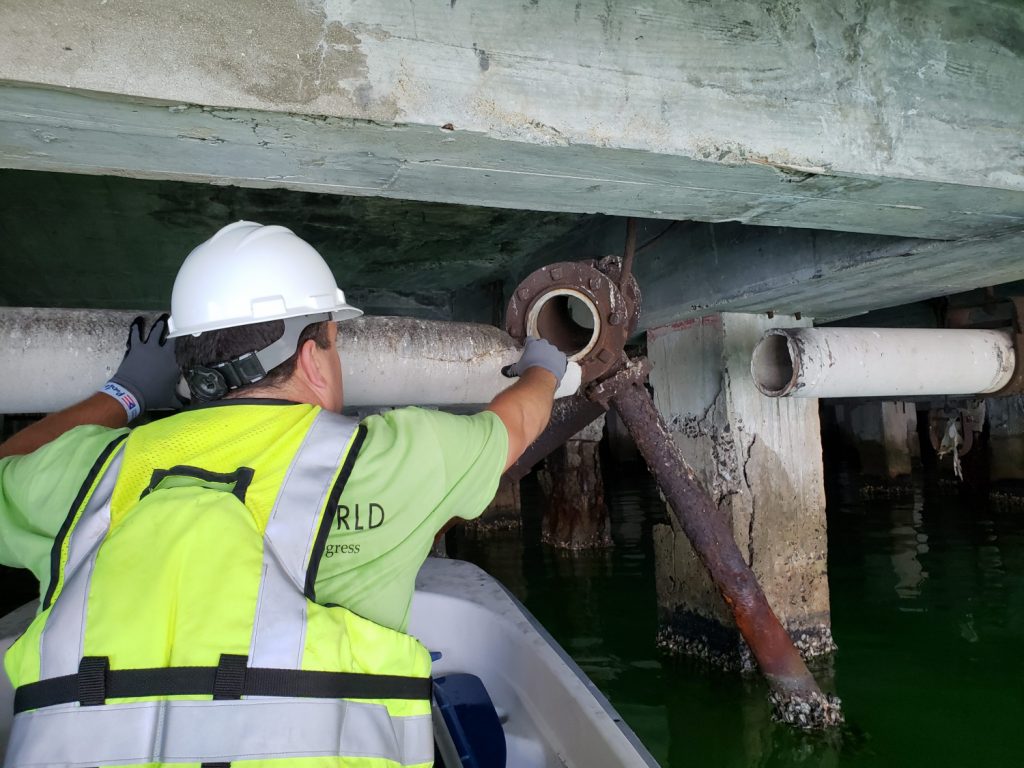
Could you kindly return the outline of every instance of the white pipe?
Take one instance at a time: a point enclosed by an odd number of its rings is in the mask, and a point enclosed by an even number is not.
[[[492,326],[390,317],[364,317],[341,323],[338,346],[343,368],[346,406],[425,405],[452,406],[485,404],[512,382],[500,374],[501,368],[516,361],[520,352],[508,335]],[[17,308],[0,308],[0,413],[47,413],[69,406],[97,390],[113,374],[123,356],[129,323],[140,313],[127,311]],[[557,395],[574,393],[580,384],[580,367],[572,362]],[[156,313],[143,313],[151,321]]]
[[[1007,384],[1015,368],[1015,353],[1009,333],[989,330],[939,329],[794,328],[769,330],[753,350],[751,372],[755,385],[763,394],[773,397],[858,397],[981,394],[995,392]]]

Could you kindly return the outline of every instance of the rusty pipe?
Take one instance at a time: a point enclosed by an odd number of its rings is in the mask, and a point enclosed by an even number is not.
[[[581,364],[583,383],[597,382],[584,391],[593,408],[616,408],[630,432],[682,528],[734,616],[737,627],[751,649],[770,686],[777,715],[784,721],[805,728],[827,727],[843,721],[837,697],[823,694],[767,601],[753,573],[742,556],[725,521],[672,440],[644,385],[649,367],[647,359],[628,360],[622,349],[639,316],[641,295],[630,269],[635,249],[635,223],[629,229],[625,259],[610,257],[598,261],[564,262],[540,268],[520,284],[509,304],[505,326],[513,339],[535,334],[549,340]],[[574,399],[573,407],[556,416],[534,452],[509,470],[512,477],[522,477],[531,465],[585,426],[600,411],[588,409],[583,399]],[[577,318],[581,314],[591,322],[581,325]]]
[[[528,474],[534,466],[604,413],[604,408],[581,395],[574,395],[555,402],[549,423],[544,431],[524,452],[517,461],[504,473],[513,481],[519,481]]]
[[[732,613],[738,629],[750,648],[771,688],[778,715],[784,721],[807,728],[826,727],[842,721],[838,698],[823,694],[792,641],[770,606],[754,574],[737,547],[731,531],[712,500],[678,449],[644,385],[649,364],[643,358],[632,361],[619,373],[587,391],[590,398],[615,408],[630,433],[681,527]]]

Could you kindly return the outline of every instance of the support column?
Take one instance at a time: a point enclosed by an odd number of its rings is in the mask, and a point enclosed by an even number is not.
[[[1008,492],[1012,496],[1024,495],[1024,394],[990,399],[986,401],[989,424],[989,468],[991,482],[995,485],[992,491],[1002,494]]]
[[[520,529],[522,524],[521,509],[520,482],[504,475],[500,479],[494,499],[479,517],[466,523],[466,529],[476,534],[489,533],[494,531]]]
[[[658,406],[678,445],[716,501],[719,512],[730,520],[734,537],[758,579],[771,606],[806,657],[834,650],[830,627],[825,506],[817,400],[765,398],[756,390],[750,375],[751,351],[768,327],[810,325],[792,318],[726,314],[685,322],[648,332],[648,355],[654,366],[650,379]],[[750,654],[735,628],[730,614],[676,523],[656,527],[654,536],[659,608],[662,627],[658,641],[665,648],[702,657],[725,666],[751,667]]]
[[[914,403],[886,401],[868,401],[846,406],[843,428],[851,434],[859,458],[861,475],[881,479],[887,482],[908,480],[912,470],[912,461],[915,451],[919,454],[917,444],[917,413]]]
[[[574,550],[611,546],[609,513],[605,502],[599,450],[605,419],[601,416],[547,457],[538,477],[545,500],[541,539],[555,547]]]

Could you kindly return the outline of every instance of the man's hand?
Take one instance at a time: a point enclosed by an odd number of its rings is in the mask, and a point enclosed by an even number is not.
[[[115,374],[101,391],[117,400],[125,410],[129,422],[148,410],[175,408],[179,406],[176,394],[176,386],[179,379],[179,373],[174,354],[174,342],[167,339],[168,329],[167,325],[168,315],[164,314],[154,322],[148,333],[144,333],[146,321],[141,317],[135,318],[129,329],[125,355]]]
[[[173,353],[173,344],[167,341],[166,313],[154,323],[148,334],[144,334],[145,321],[140,316],[130,325],[125,355],[115,375],[102,390],[66,409],[49,415],[25,428],[0,445],[0,457],[27,454],[75,427],[87,424],[94,424],[112,428],[121,428],[146,409],[179,407],[175,389],[179,376]]]
[[[519,376],[519,380],[494,398],[487,408],[501,419],[508,433],[508,454],[505,469],[515,463],[525,450],[543,431],[549,421],[555,390],[567,367],[566,355],[545,340],[528,337],[520,361],[502,370],[505,375]]]
[[[548,341],[528,336],[526,337],[524,350],[519,360],[514,364],[505,367],[501,372],[507,377],[517,377],[527,370],[532,367],[540,367],[552,373],[556,379],[556,384],[560,382],[565,373],[567,366],[567,356]]]

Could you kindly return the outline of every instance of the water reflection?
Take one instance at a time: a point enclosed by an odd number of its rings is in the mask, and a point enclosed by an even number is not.
[[[891,562],[897,579],[895,590],[900,598],[910,600],[920,596],[920,585],[929,576],[921,564],[919,556],[928,553],[928,536],[923,530],[922,506],[923,502],[919,494],[911,505],[893,504],[891,518],[894,527],[890,529],[892,544]]]
[[[991,510],[985,500],[920,493],[910,501],[867,501],[858,497],[856,485],[847,481],[829,492],[829,573],[834,633],[840,649],[832,664],[814,669],[817,678],[843,698],[849,726],[829,735],[802,735],[772,722],[763,681],[714,671],[695,661],[662,659],[653,645],[657,627],[651,536],[652,519],[663,517],[663,504],[645,472],[611,478],[607,488],[616,548],[593,553],[564,554],[539,544],[539,523],[528,515],[524,530],[503,538],[466,542],[460,555],[476,561],[507,584],[588,673],[664,766],[819,766],[823,768],[897,766],[1016,766],[1022,762],[1016,738],[1024,707],[1024,512]],[[527,510],[539,508],[528,486],[522,495]]]

